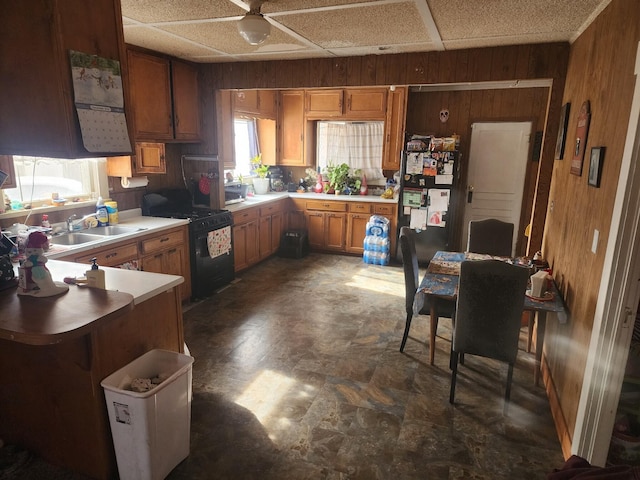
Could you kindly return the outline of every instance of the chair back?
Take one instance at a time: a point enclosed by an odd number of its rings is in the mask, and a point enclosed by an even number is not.
[[[419,268],[415,245],[415,233],[408,226],[403,226],[400,230],[399,240],[401,248],[403,264],[405,284],[405,289],[406,311],[411,312],[414,306],[414,301],[419,284]]]
[[[505,222],[492,218],[490,219],[471,221],[469,223],[468,234],[467,251],[477,253],[481,253],[499,256],[511,257],[512,253],[512,249],[514,224]]]
[[[483,356],[510,363],[514,363],[517,355],[519,335],[525,295],[529,274],[528,269],[498,260],[484,260],[482,261],[466,261],[461,264],[456,314],[452,349],[457,352]]]

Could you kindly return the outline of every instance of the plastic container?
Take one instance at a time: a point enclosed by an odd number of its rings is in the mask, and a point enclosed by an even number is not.
[[[119,219],[118,216],[118,206],[117,202],[113,201],[108,201],[104,203],[107,210],[108,215],[108,219],[109,225],[113,225],[118,224]]]
[[[125,480],[162,480],[183,460],[189,455],[190,441],[192,370],[193,356],[162,350],[152,350],[105,378],[101,383],[104,391],[120,479]],[[140,378],[144,379],[153,378],[160,375],[167,378],[149,391],[139,393],[130,390],[131,380]]]
[[[109,224],[109,216],[106,205],[97,205],[96,210],[96,217],[98,221],[98,225],[101,226],[108,226]]]

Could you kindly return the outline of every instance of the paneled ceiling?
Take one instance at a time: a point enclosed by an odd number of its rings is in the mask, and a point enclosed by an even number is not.
[[[194,62],[205,63],[353,56],[410,52],[438,51],[506,45],[568,41],[575,40],[611,0],[274,0],[263,2],[261,12],[271,25],[271,36],[259,46],[251,46],[238,33],[236,24],[250,8],[243,0],[121,0],[125,42]]]

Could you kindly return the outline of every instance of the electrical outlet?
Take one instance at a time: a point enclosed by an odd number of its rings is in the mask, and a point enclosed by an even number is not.
[[[593,241],[592,242],[591,250],[594,254],[597,253],[597,248],[599,237],[599,231],[596,229],[594,229]]]

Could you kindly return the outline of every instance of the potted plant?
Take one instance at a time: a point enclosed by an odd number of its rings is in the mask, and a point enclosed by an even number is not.
[[[327,173],[329,181],[329,189],[333,189],[336,194],[340,194],[344,192],[345,188],[347,187],[347,183],[349,174],[349,164],[343,163],[337,166],[327,166]]]
[[[251,159],[251,163],[253,167],[253,171],[259,176],[253,179],[253,183],[254,189],[256,194],[266,194],[269,190],[269,185],[270,181],[267,175],[269,170],[269,166],[261,164],[261,154],[258,154]]]

